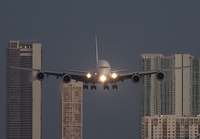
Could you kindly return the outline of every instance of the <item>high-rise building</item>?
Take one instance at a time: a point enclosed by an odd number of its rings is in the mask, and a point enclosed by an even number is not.
[[[200,137],[200,116],[196,117],[178,117],[174,115],[159,115],[161,116],[156,115],[154,116],[146,116],[142,117],[142,123],[141,138],[144,139],[199,139]]]
[[[157,81],[155,75],[147,76],[143,77],[140,90],[141,94],[140,106],[141,116],[165,115],[175,115],[180,117],[183,116],[196,116],[200,114],[200,59],[195,58],[189,54],[175,54],[171,56],[166,57],[161,54],[141,54],[140,64],[140,68],[142,71],[147,70],[155,70],[169,68],[187,66],[191,67],[187,68],[165,72],[165,79],[162,81]]]
[[[83,137],[82,130],[83,124],[82,120],[83,106],[83,93],[82,95],[83,90],[83,86],[82,82],[77,82],[73,80],[68,84],[62,84],[61,97],[61,139],[82,139]]]
[[[140,101],[140,109],[141,123],[142,121],[141,128],[141,138],[145,138],[150,137],[148,138],[178,137],[182,138],[187,137],[196,137],[196,134],[189,135],[190,130],[186,126],[181,123],[182,127],[187,128],[187,136],[183,136],[183,134],[177,135],[172,133],[179,133],[179,131],[171,130],[173,128],[163,127],[167,124],[162,125],[162,131],[155,131],[155,133],[163,132],[161,137],[156,134],[153,135],[153,131],[154,127],[150,124],[153,123],[152,119],[156,115],[173,115],[183,119],[186,117],[195,117],[200,114],[200,60],[189,54],[175,54],[167,57],[160,54],[141,54],[140,67],[141,71],[150,70],[154,70],[171,68],[178,67],[189,66],[189,68],[174,70],[169,71],[165,72],[165,78],[163,81],[159,81],[156,79],[156,75],[144,76],[141,81],[140,94],[141,94]],[[200,127],[198,124],[198,133],[200,133]],[[176,126],[177,121],[173,122]],[[144,123],[146,128],[144,132],[144,130]],[[155,127],[156,129],[159,128],[160,127]],[[152,122],[149,124],[150,120]],[[148,126],[148,131],[146,130]],[[147,121],[147,123],[144,122]],[[183,131],[180,132],[183,133]]]
[[[41,118],[41,96],[42,90],[41,81],[33,80],[34,72],[28,72],[24,70],[19,70],[8,67],[7,72],[7,139],[40,139],[42,132],[41,123],[42,125]],[[10,66],[21,67],[28,68],[41,69],[42,63],[42,50],[41,43],[25,43],[18,41],[9,41],[7,49],[7,65]]]

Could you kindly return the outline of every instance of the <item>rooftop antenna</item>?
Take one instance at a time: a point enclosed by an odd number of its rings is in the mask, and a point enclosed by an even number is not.
[[[97,39],[97,35],[95,35],[95,39],[96,47],[96,62],[98,62],[98,52]]]

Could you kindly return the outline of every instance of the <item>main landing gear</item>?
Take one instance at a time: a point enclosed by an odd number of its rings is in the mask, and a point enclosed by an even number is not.
[[[113,86],[112,84],[112,89],[116,89],[117,91],[118,87],[115,83]]]
[[[93,84],[92,86],[91,84],[91,90],[94,90],[92,89],[96,90],[97,88],[97,86]],[[106,89],[109,90],[109,87],[106,83],[104,86],[103,84],[103,89],[106,90]],[[118,89],[118,87],[115,83],[113,86],[112,84],[112,89]],[[88,89],[88,85],[86,84],[84,84],[83,87],[83,89]]]
[[[91,90],[95,89],[96,90],[97,89],[96,85],[91,85]]]
[[[91,90],[95,89],[96,90],[97,89],[96,85],[91,85]],[[84,86],[83,84],[83,89],[88,89],[88,85],[86,83]]]
[[[108,85],[104,85],[103,87],[104,91],[105,89],[109,90],[109,86]],[[114,84],[113,86],[112,84],[112,89],[117,89],[118,88],[116,84]]]
[[[86,83],[84,86],[83,84],[83,89],[88,89],[88,85]]]

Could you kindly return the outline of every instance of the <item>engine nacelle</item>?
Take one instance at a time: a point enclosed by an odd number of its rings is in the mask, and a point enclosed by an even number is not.
[[[156,79],[160,81],[162,81],[163,80],[165,76],[163,72],[159,71],[156,75]]]
[[[69,83],[71,80],[71,76],[67,74],[66,73],[63,77],[62,81],[64,82],[62,83]]]
[[[36,75],[36,79],[40,81],[42,81],[44,79],[45,75],[44,73],[39,71]]]
[[[140,82],[141,76],[137,74],[134,74],[131,78],[132,82],[136,84]]]

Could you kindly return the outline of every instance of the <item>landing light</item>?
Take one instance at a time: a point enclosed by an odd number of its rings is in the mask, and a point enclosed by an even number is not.
[[[89,74],[88,72],[87,77],[90,78],[91,76],[90,72]]]
[[[114,72],[111,76],[113,77],[111,78],[116,78],[117,76],[116,72],[115,74]]]
[[[106,76],[102,75],[101,77],[100,75],[100,79],[103,83],[106,79]]]

